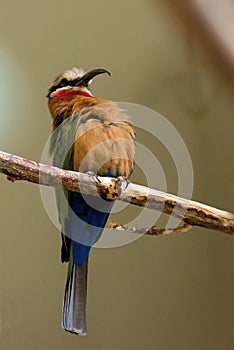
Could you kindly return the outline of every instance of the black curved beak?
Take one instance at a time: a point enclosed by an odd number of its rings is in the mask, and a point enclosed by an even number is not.
[[[84,74],[84,76],[74,81],[73,82],[75,86],[85,86],[87,87],[93,78],[98,75],[107,73],[110,77],[111,75],[111,73],[105,69],[99,68],[95,69],[93,69]]]

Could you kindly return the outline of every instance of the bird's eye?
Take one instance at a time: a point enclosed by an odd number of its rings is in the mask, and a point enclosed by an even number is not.
[[[64,78],[60,81],[59,85],[60,87],[64,87],[69,85],[69,83],[67,79]]]

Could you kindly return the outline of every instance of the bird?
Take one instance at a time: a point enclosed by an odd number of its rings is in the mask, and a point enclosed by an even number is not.
[[[95,68],[86,72],[80,68],[74,67],[64,71],[55,78],[47,94],[48,106],[52,119],[52,135],[50,141],[50,153],[54,165],[64,169],[91,174],[99,181],[99,176],[121,177],[127,180],[130,176],[134,167],[135,141],[135,131],[129,117],[125,111],[119,107],[117,103],[110,100],[95,97],[90,90],[90,85],[94,77],[103,74],[112,74],[104,68]],[[100,197],[59,189],[55,190],[59,220],[61,225],[62,246],[61,251],[61,261],[69,263],[62,310],[62,328],[69,332],[80,335],[87,335],[86,308],[88,262],[91,247],[97,242],[101,235],[112,208],[113,200],[105,200]]]

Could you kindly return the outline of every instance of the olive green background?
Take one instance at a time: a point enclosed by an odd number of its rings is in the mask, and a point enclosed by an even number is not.
[[[65,69],[75,65],[88,69],[98,67],[109,69],[114,76],[96,78],[93,84],[93,92],[100,97],[145,105],[160,112],[175,126],[183,138],[190,152],[194,168],[194,188],[193,199],[233,212],[233,183],[234,165],[233,160],[234,132],[233,121],[234,99],[231,79],[212,53],[208,53],[199,43],[198,39],[184,31],[161,1],[139,0],[111,2],[106,0],[92,1],[69,0],[13,1],[0,0],[0,149],[38,161],[51,130],[51,120],[47,109],[45,95],[54,76]],[[115,349],[206,350],[227,350],[234,348],[234,242],[231,236],[195,227],[188,233],[175,236],[155,237],[145,237],[124,247],[112,249],[93,249],[90,261],[88,297],[88,337],[77,337],[62,330],[60,326],[62,301],[67,267],[60,263],[60,234],[50,221],[43,207],[38,186],[24,182],[10,183],[1,174],[0,181],[0,350],[10,350]],[[172,163],[164,156],[165,150],[159,148],[153,150],[162,163],[169,184],[167,189],[175,194],[177,189],[176,173]],[[155,186],[157,189],[157,174],[155,174]]]

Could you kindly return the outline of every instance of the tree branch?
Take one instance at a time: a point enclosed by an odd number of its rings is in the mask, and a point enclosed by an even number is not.
[[[184,223],[175,228],[159,228],[155,226],[154,226],[147,228],[138,228],[130,226],[117,223],[110,222],[107,226],[107,227],[115,229],[119,231],[125,231],[142,235],[145,234],[153,236],[156,235],[166,235],[164,234],[187,232],[190,228],[191,230],[192,226],[188,224]]]
[[[234,214],[224,211],[193,201],[182,198],[166,193],[135,184],[131,183],[126,187],[126,183],[121,178],[99,177],[100,183],[93,175],[59,169],[55,167],[42,164],[0,151],[0,173],[7,175],[9,180],[23,180],[39,184],[56,187],[57,188],[63,188],[72,191],[95,195],[99,194],[105,199],[118,200],[155,210],[159,210],[167,214],[172,215],[182,220],[185,224],[176,229],[175,232],[183,232],[191,226],[199,226],[223,232],[227,234],[234,235]],[[148,234],[155,234],[173,232],[169,229],[165,230],[156,228],[140,229],[133,228],[119,224],[113,224],[113,227],[125,230],[137,232],[141,233],[143,229]]]

